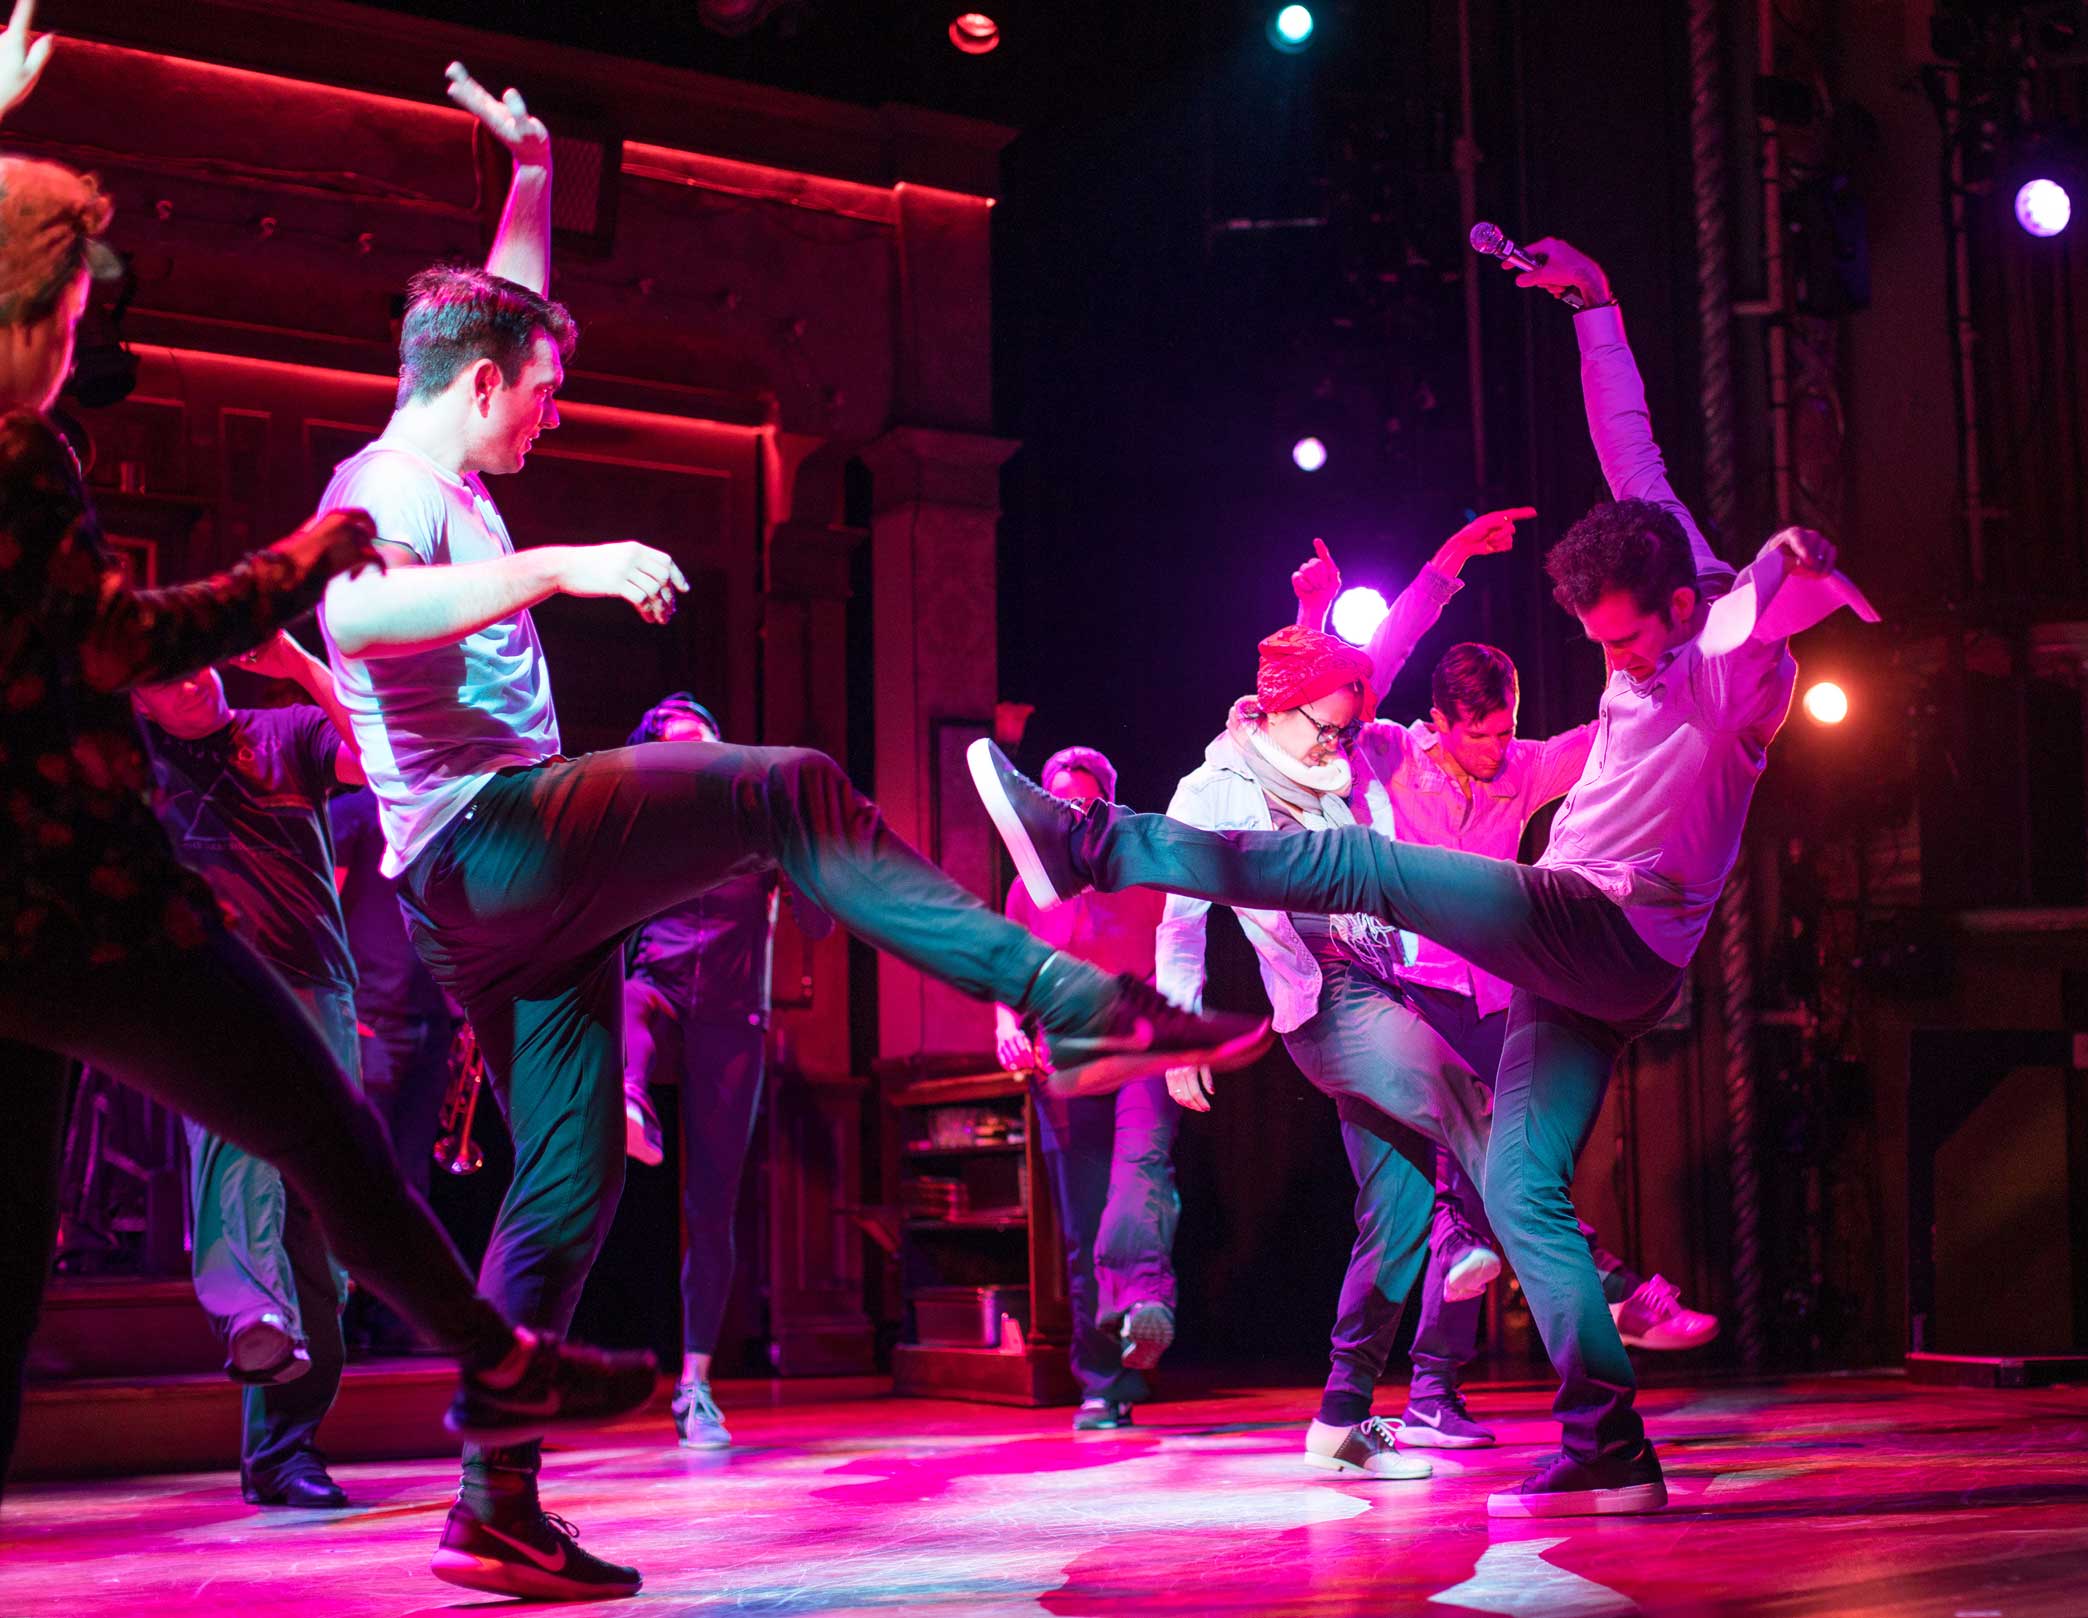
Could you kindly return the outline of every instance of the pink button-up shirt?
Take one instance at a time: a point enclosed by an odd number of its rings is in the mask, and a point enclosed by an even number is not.
[[[1358,786],[1375,819],[1381,808],[1373,784],[1381,787],[1396,839],[1514,861],[1527,823],[1541,807],[1566,793],[1582,775],[1596,727],[1587,724],[1546,740],[1520,739],[1510,744],[1501,771],[1490,781],[1471,780],[1469,796],[1439,761],[1440,737],[1425,720],[1405,727],[1381,720],[1367,727],[1354,752]],[[1400,972],[1403,980],[1473,996],[1481,1016],[1505,1009],[1511,987],[1432,940],[1415,935],[1411,939],[1409,964]]]
[[[1524,830],[1537,811],[1569,790],[1582,774],[1594,738],[1595,725],[1584,725],[1547,740],[1518,740],[1510,745],[1500,772],[1491,782],[1471,781],[1470,796],[1439,761],[1440,737],[1425,720],[1406,726],[1380,720],[1368,726],[1350,755],[1356,778],[1349,803],[1360,820],[1400,840],[1509,860],[1517,858]],[[1463,584],[1430,565],[1423,568],[1395,601],[1370,643],[1375,691],[1384,693]],[[1407,934],[1408,965],[1399,974],[1406,981],[1473,996],[1481,1016],[1505,1009],[1511,986],[1432,940]]]

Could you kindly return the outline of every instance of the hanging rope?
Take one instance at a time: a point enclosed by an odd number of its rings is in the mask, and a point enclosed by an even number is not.
[[[1727,136],[1719,0],[1689,0],[1688,40],[1692,104],[1691,132],[1700,342],[1700,401],[1704,438],[1704,510],[1715,533],[1730,532],[1736,517],[1736,464],[1725,140]],[[1758,1369],[1763,1359],[1760,1214],[1754,1083],[1755,1008],[1750,865],[1745,843],[1720,900],[1721,945],[1720,952],[1732,1231],[1731,1265],[1736,1341],[1743,1368]]]

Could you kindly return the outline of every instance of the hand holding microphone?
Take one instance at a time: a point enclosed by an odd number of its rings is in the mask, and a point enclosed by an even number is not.
[[[1556,238],[1542,238],[1525,249],[1507,238],[1496,225],[1483,221],[1473,225],[1469,242],[1475,251],[1500,259],[1505,267],[1519,272],[1517,285],[1546,290],[1575,311],[1614,302],[1606,275],[1596,262],[1570,244]]]

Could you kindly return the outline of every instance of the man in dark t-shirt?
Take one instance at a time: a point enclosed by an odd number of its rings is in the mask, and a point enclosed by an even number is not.
[[[325,806],[330,791],[361,772],[329,713],[333,694],[326,668],[282,636],[241,663],[271,677],[295,680],[324,705],[232,710],[215,670],[134,693],[155,777],[154,808],[181,861],[208,882],[230,926],[270,965],[304,1004],[351,1081],[359,1077],[355,1005],[356,969],[334,883],[334,849]],[[347,1504],[314,1445],[315,1434],[338,1389],[343,1353],[339,1316],[346,1288],[311,1213],[269,1164],[187,1122],[194,1226],[192,1264],[197,1296],[227,1342],[227,1374],[245,1385],[241,1488],[249,1503],[323,1508]]]

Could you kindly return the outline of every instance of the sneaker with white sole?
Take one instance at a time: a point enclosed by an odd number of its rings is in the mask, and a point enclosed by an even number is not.
[[[1444,1276],[1442,1295],[1446,1302],[1460,1302],[1479,1297],[1500,1274],[1504,1265],[1499,1252],[1483,1244],[1473,1243],[1449,1266]]]
[[[643,1585],[639,1571],[598,1558],[578,1545],[578,1531],[564,1519],[534,1508],[486,1523],[468,1513],[460,1501],[451,1509],[439,1547],[429,1569],[439,1579],[464,1588],[528,1599],[559,1601],[623,1597],[635,1594]]]
[[[1430,1462],[1397,1452],[1395,1425],[1375,1416],[1353,1426],[1343,1428],[1314,1419],[1309,1426],[1304,1453],[1307,1464],[1320,1469],[1388,1481],[1420,1481],[1433,1476]]]
[[[733,1441],[707,1381],[684,1381],[677,1385],[672,1398],[671,1410],[680,1446],[693,1449],[718,1449],[730,1447]]]
[[[1125,1314],[1122,1328],[1120,1363],[1126,1370],[1144,1371],[1154,1368],[1175,1338],[1174,1314],[1170,1307],[1157,1301],[1147,1301],[1136,1305]]]
[[[1076,1413],[1072,1425],[1075,1432],[1106,1431],[1129,1427],[1133,1424],[1131,1404],[1100,1398],[1088,1398],[1083,1400]]]
[[[1625,1346],[1654,1351],[1680,1351],[1698,1347],[1715,1339],[1721,1329],[1718,1317],[1681,1306],[1677,1287],[1657,1274],[1643,1283],[1626,1299],[1609,1307]]]
[[[1667,1496],[1662,1469],[1649,1442],[1637,1458],[1583,1463],[1561,1454],[1550,1457],[1514,1490],[1493,1493],[1488,1500],[1488,1515],[1497,1518],[1542,1518],[1582,1515],[1646,1514],[1666,1507]]]
[[[1411,1399],[1399,1423],[1397,1441],[1402,1448],[1427,1448],[1460,1449],[1490,1446],[1496,1442],[1496,1435],[1472,1418],[1459,1392],[1452,1390],[1444,1395]]]

